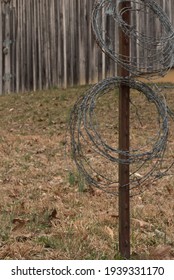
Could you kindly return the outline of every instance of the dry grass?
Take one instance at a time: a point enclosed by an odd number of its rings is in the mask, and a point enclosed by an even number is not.
[[[66,128],[70,110],[78,95],[83,92],[85,88],[72,88],[66,91],[57,89],[43,92],[2,96],[0,100],[0,125],[1,129],[0,140],[0,187],[0,259],[113,259],[119,259],[118,246],[118,202],[116,198],[94,189],[86,188],[84,192],[78,192],[78,178],[74,179],[68,177],[67,167],[64,152]],[[174,259],[174,179],[167,177],[139,196],[132,198],[131,203],[131,223],[132,231],[131,235],[132,259]],[[108,100],[104,100],[103,107],[106,111],[104,116],[114,119],[114,113],[111,109]],[[143,116],[145,122],[149,124],[149,117],[151,113],[151,108],[147,109]],[[172,90],[168,94],[169,102],[174,105],[172,98]],[[136,125],[135,123],[132,138],[136,136]],[[111,126],[106,131],[111,134]],[[105,121],[102,113],[101,120]]]

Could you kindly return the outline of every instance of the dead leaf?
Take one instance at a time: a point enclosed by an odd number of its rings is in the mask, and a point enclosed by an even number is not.
[[[12,231],[16,231],[22,229],[26,224],[29,220],[28,219],[26,220],[18,218],[14,218],[16,219],[12,219],[14,220],[12,221],[15,225],[12,230]]]
[[[114,238],[114,232],[110,227],[106,226],[105,225],[105,230],[109,236],[110,236],[113,241]]]
[[[22,235],[17,234],[16,236],[14,235],[15,238],[17,242],[26,242],[26,241],[31,239],[33,236],[32,234],[20,234]]]
[[[111,217],[114,218],[119,218],[119,215],[117,214],[111,214]]]
[[[136,172],[134,175],[137,176],[135,177],[140,179],[144,177],[140,174]]]
[[[157,259],[165,259],[169,257],[170,255],[171,250],[171,246],[165,245],[158,245],[156,248],[151,250],[150,254],[150,258]]]
[[[142,220],[137,219],[133,218],[132,217],[132,221],[133,221],[139,225],[141,229],[142,228],[148,228],[146,227],[150,228],[148,227],[153,228],[153,225],[149,223]]]
[[[174,190],[173,187],[167,185],[166,187],[169,194],[172,195]]]
[[[57,216],[57,210],[55,209],[54,208],[49,216],[50,221],[51,219],[55,219]]]
[[[95,195],[100,196],[102,195],[103,191],[99,189],[96,188],[95,191]]]
[[[14,218],[12,222],[15,224],[18,223],[23,223],[21,224],[28,222],[29,220],[30,219],[25,220],[20,218]]]
[[[39,149],[34,153],[38,154],[41,154],[45,152],[46,151],[46,147],[44,147]]]

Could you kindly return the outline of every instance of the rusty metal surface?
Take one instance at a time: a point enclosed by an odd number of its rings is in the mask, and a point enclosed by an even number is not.
[[[119,166],[119,247],[120,253],[123,258],[130,259],[130,207],[129,184],[129,164],[122,164],[120,161]],[[121,84],[119,90],[119,149],[123,151],[129,151],[130,143],[130,87],[125,85]],[[130,41],[128,36],[123,32],[121,28],[119,28],[119,55],[127,57],[127,63],[129,63],[130,49]],[[129,13],[130,6],[130,2],[122,2],[119,6],[120,10],[125,9],[128,11],[123,14],[123,19],[126,24],[130,25],[130,11]],[[119,64],[118,69],[119,76],[128,77],[130,73],[124,68],[123,69]],[[120,159],[124,160],[126,156],[120,155]]]

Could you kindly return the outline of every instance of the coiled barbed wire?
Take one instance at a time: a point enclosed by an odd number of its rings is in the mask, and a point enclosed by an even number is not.
[[[153,0],[112,0],[103,0],[95,4],[92,15],[92,25],[96,40],[103,51],[113,59],[118,64],[127,69],[132,76],[149,75],[152,77],[158,75],[163,76],[170,70],[174,63],[174,30],[167,15],[157,3]],[[112,21],[112,25],[116,25],[116,32],[118,32],[118,27],[120,27],[124,33],[128,36],[131,43],[131,49],[137,49],[139,54],[134,56],[133,51],[129,58],[123,55],[119,55],[118,48],[104,26],[103,30],[103,22],[106,21],[108,15]],[[127,24],[123,19],[123,14],[129,10],[132,19],[131,21],[131,25]],[[130,8],[119,9],[119,4],[122,2],[127,2],[131,3]],[[144,28],[140,28],[138,20],[140,17],[142,21],[148,22],[147,26],[148,30]],[[153,27],[154,25],[159,30],[155,33]]]
[[[101,165],[105,160],[116,165],[114,168],[119,164],[129,164],[136,163],[137,167],[132,174],[131,183],[131,189],[140,184],[145,184],[149,177],[150,176],[156,178],[159,176],[158,167],[163,158],[163,154],[166,148],[168,132],[168,120],[167,107],[164,99],[160,97],[147,85],[141,82],[129,78],[117,77],[113,77],[102,81],[87,91],[84,96],[77,101],[71,114],[70,123],[71,145],[71,149],[73,158],[79,171],[89,183],[106,191],[117,194],[116,184],[118,187],[118,181],[112,180],[110,174],[108,178],[103,174],[98,173],[90,160],[91,157],[99,156]],[[158,132],[155,138],[150,140],[151,149],[146,152],[146,145],[129,151],[123,151],[109,145],[103,139],[98,130],[99,124],[97,124],[95,117],[95,107],[96,109],[98,99],[119,87],[122,84],[128,86],[132,89],[142,93],[147,98],[148,102],[153,103],[155,106],[158,114],[159,128]],[[150,169],[141,179],[137,181],[137,178],[133,178],[133,175],[137,173],[149,160],[155,160]],[[86,151],[90,146],[91,154],[86,153]],[[124,160],[121,156],[120,155],[124,156]],[[113,184],[115,189],[113,191]]]
[[[168,116],[172,117],[171,111],[166,104],[165,98],[150,86],[142,82],[133,79],[134,76],[147,75],[153,76],[160,75],[164,75],[171,67],[173,63],[174,43],[174,31],[168,18],[159,5],[153,0],[124,0],[124,2],[131,2],[130,14],[133,20],[135,14],[144,12],[146,19],[157,18],[161,26],[161,33],[155,38],[138,28],[133,24],[130,26],[123,21],[122,16],[126,10],[119,10],[118,6],[123,0],[102,0],[94,6],[92,17],[92,25],[96,39],[102,50],[114,60],[118,64],[129,71],[131,77],[114,77],[105,79],[89,89],[84,96],[80,97],[74,106],[70,118],[71,154],[80,174],[82,174],[88,183],[111,194],[118,195],[118,188],[119,184],[118,173],[118,168],[119,164],[131,165],[130,180],[129,187],[130,185],[131,195],[136,195],[142,192],[144,187],[153,182],[166,175],[174,163],[163,164],[167,147],[169,128]],[[118,150],[116,140],[113,145],[109,144],[104,138],[100,130],[100,125],[97,121],[97,117],[96,108],[101,98],[118,89],[122,85],[126,85],[131,89],[143,95],[148,103],[153,105],[156,110],[158,127],[155,136],[149,138],[144,145],[139,145],[139,148],[132,147],[127,151]],[[110,16],[114,21],[125,33],[131,40],[131,44],[136,44],[136,47],[143,50],[144,56],[135,57],[131,54],[130,58],[119,55],[114,48],[114,44],[103,26],[102,21],[104,16]],[[131,98],[130,102],[134,105]]]

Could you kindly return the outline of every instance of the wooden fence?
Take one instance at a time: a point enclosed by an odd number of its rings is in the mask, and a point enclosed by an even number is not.
[[[91,28],[91,12],[95,0],[0,0],[0,94],[10,92],[28,91],[53,87],[65,87],[80,84],[94,83],[110,75],[116,75],[116,71],[117,67],[112,60],[106,57],[97,46],[94,39]],[[174,21],[174,5],[172,5],[172,0],[157,0],[168,14],[171,20]],[[108,23],[109,28],[113,28]]]

